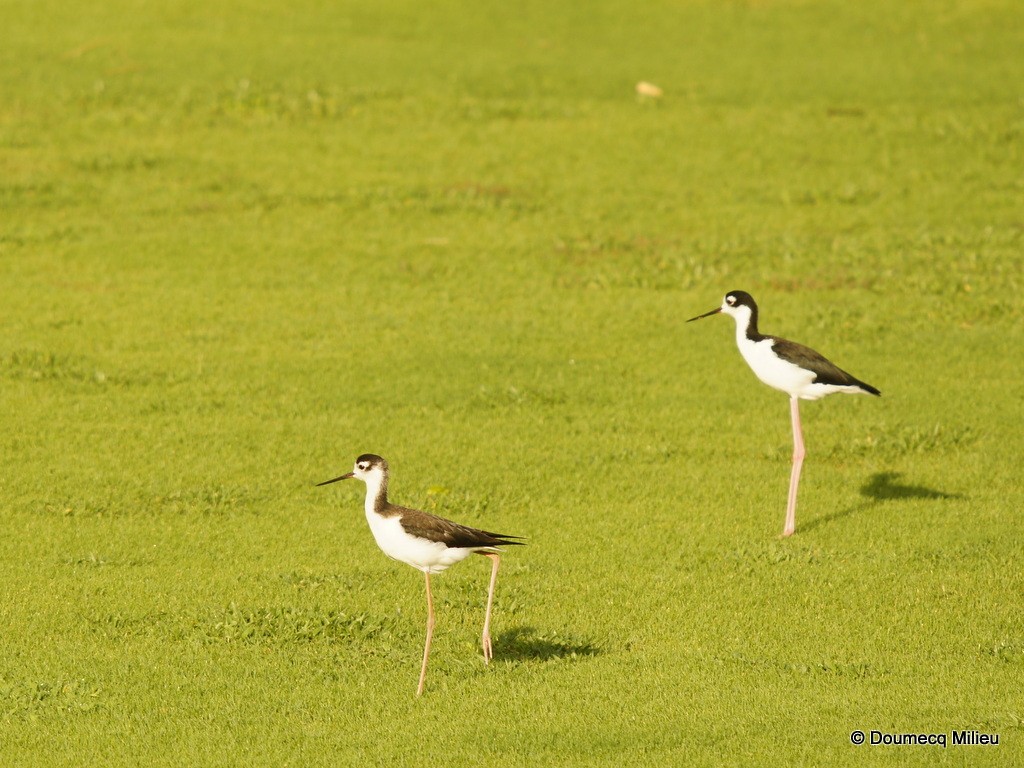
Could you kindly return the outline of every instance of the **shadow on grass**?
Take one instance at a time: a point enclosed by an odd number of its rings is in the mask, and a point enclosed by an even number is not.
[[[876,501],[896,499],[961,499],[963,495],[947,493],[922,486],[902,484],[896,481],[903,475],[895,472],[884,472],[873,475],[859,490],[862,495]]]
[[[800,528],[805,531],[828,524],[866,510],[881,502],[893,500],[921,499],[936,500],[964,499],[961,494],[953,494],[917,485],[903,484],[897,481],[903,474],[895,472],[874,473],[860,488],[860,494],[868,499],[846,509],[837,511],[810,521]]]
[[[598,645],[592,641],[561,637],[555,632],[538,632],[534,627],[524,626],[504,631],[495,640],[496,655],[503,659],[519,661],[546,661],[556,659],[573,659],[583,657],[596,656],[602,652]]]

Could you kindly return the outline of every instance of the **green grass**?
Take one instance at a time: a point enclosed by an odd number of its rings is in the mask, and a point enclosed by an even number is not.
[[[110,2],[77,8],[44,0],[0,3],[0,445],[0,761],[6,766],[53,765],[1015,765],[1024,761],[1024,553],[1020,532],[1024,316],[1024,9],[1009,0],[932,2],[380,3]],[[394,500],[530,540],[504,557],[495,612],[495,664],[485,670],[478,645],[488,564],[472,560],[434,580],[439,619],[425,697],[414,699],[425,610],[421,575],[378,552],[363,520],[359,486],[314,487],[370,450],[391,460]],[[763,330],[806,342],[883,391],[882,399],[837,396],[802,409],[808,447],[795,538],[780,541],[791,450],[786,397],[757,383],[736,352],[730,320],[682,323],[740,288],[761,301]],[[999,747],[852,747],[854,728],[904,733],[976,729],[1001,735]],[[639,79],[666,90],[658,102],[636,100]]]

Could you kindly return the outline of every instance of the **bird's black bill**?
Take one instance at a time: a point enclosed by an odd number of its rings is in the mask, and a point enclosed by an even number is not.
[[[343,480],[352,478],[354,475],[354,473],[350,472],[341,476],[316,484],[316,486],[321,486],[337,482]]]
[[[721,307],[718,307],[708,312],[689,319],[685,322],[690,322],[722,312]]]

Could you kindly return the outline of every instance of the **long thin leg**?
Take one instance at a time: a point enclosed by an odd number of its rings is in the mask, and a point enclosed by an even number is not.
[[[499,569],[500,559],[499,555],[494,553],[486,553],[487,557],[493,562],[486,608],[485,619],[482,636],[482,642],[485,665],[489,663],[493,656],[491,638],[489,633],[491,612],[495,590],[497,574]]]
[[[803,460],[805,455],[805,450],[799,412],[799,399],[794,396],[791,400],[791,411],[794,445],[791,476],[785,524],[782,536],[787,537],[792,535],[795,531],[795,517],[797,494]]]
[[[426,590],[428,613],[425,644],[421,670],[417,691],[417,697],[421,695],[424,688],[425,678],[435,619],[433,605],[430,583],[430,573],[425,571]]]

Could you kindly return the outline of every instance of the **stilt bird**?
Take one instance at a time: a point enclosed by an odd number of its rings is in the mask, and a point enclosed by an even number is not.
[[[490,618],[500,560],[500,546],[523,544],[517,537],[488,532],[459,524],[426,512],[390,504],[387,495],[390,468],[384,458],[374,454],[363,454],[356,460],[353,471],[316,485],[320,486],[355,477],[366,484],[365,515],[377,544],[386,555],[414,567],[425,574],[427,606],[426,638],[417,692],[418,697],[423,691],[435,619],[430,580],[431,574],[438,573],[474,553],[484,555],[492,561],[492,565],[482,637],[483,654],[486,665],[493,655],[490,633]]]
[[[879,390],[844,371],[817,352],[803,345],[781,338],[760,333],[758,329],[758,308],[751,294],[739,290],[727,293],[721,306],[687,321],[691,322],[714,314],[723,313],[733,317],[736,323],[736,338],[740,353],[758,378],[766,384],[790,395],[794,448],[789,492],[783,536],[791,536],[795,531],[795,516],[797,492],[805,450],[799,412],[799,399],[815,400],[837,392],[881,395]]]

